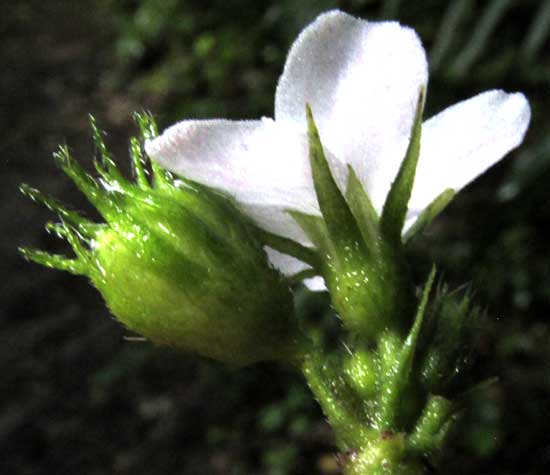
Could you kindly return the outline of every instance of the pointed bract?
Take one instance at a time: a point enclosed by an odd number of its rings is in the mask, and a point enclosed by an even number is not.
[[[308,127],[309,155],[314,185],[318,202],[332,242],[338,247],[351,246],[362,241],[357,225],[345,199],[337,186],[327,161],[311,109],[308,104],[306,111]]]

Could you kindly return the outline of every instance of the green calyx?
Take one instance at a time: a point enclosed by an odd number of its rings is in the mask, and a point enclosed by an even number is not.
[[[421,89],[419,96],[408,148],[400,169],[391,187],[380,216],[373,206],[368,195],[352,167],[348,165],[348,174],[345,193],[341,191],[332,174],[310,107],[306,106],[308,129],[310,165],[316,193],[322,217],[314,216],[295,211],[288,211],[314,244],[314,250],[270,235],[267,243],[280,251],[290,254],[312,266],[301,278],[322,275],[330,293],[333,306],[350,332],[374,343],[381,332],[392,332],[403,337],[411,324],[415,305],[414,288],[404,253],[404,245],[427,226],[436,215],[447,205],[454,195],[453,190],[446,190],[417,217],[416,224],[403,235],[409,200],[411,195],[419,156],[424,93]]]
[[[174,177],[154,163],[149,164],[142,150],[142,142],[155,136],[156,129],[151,118],[141,114],[137,119],[142,137],[132,139],[130,145],[135,183],[124,178],[115,165],[93,120],[94,139],[100,158],[95,163],[99,178],[93,178],[83,170],[64,146],[55,156],[57,162],[104,218],[104,223],[93,223],[36,190],[22,185],[23,193],[47,206],[59,215],[61,223],[48,225],[47,229],[68,241],[77,256],[72,259],[35,250],[21,249],[22,254],[28,259],[47,266],[87,276],[101,293],[110,309],[121,323],[154,342],[197,353],[235,365],[243,365],[262,360],[277,359],[294,360],[300,352],[302,338],[295,322],[292,297],[287,281],[270,266],[255,229],[227,198],[203,187]]]
[[[348,166],[348,177],[345,195],[341,192],[331,172],[311,110],[307,106],[308,129],[311,169],[318,201],[323,217],[318,218],[293,212],[292,216],[307,234],[314,244],[319,256],[319,270],[325,279],[334,306],[349,331],[373,341],[382,331],[390,331],[404,336],[412,317],[414,302],[414,290],[405,259],[401,236],[418,158],[423,97],[421,93],[408,151],[400,171],[392,187],[380,218],[353,169]]]

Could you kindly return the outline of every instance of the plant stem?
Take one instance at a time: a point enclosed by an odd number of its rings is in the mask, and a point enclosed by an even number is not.
[[[426,467],[415,455],[411,455],[406,449],[406,444],[404,434],[381,433],[377,439],[372,441],[365,447],[358,452],[354,452],[347,456],[344,467],[344,475],[423,475],[428,473]]]
[[[340,457],[343,462],[345,475],[421,475],[425,473],[425,468],[417,453],[411,451],[405,434],[377,430],[369,426],[369,422],[361,408],[361,403],[351,395],[351,391],[344,381],[337,365],[331,357],[313,352],[306,357],[302,370],[307,382],[324,412],[335,433],[337,446],[344,455]]]

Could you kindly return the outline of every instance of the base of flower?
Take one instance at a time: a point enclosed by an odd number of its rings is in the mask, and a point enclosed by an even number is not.
[[[377,439],[373,440],[365,447],[359,451],[350,453],[343,457],[344,475],[423,475],[428,473],[427,467],[418,459],[417,455],[408,453],[405,434],[397,434],[386,432],[382,432]]]

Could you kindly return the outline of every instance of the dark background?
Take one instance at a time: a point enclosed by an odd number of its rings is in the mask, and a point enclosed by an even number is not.
[[[201,117],[253,118],[272,115],[274,88],[288,49],[296,34],[321,11],[335,7],[365,18],[394,18],[418,30],[430,55],[432,69],[426,115],[487,89],[522,90],[530,99],[534,118],[523,146],[465,190],[410,251],[419,283],[434,260],[453,287],[472,282],[478,302],[487,309],[487,321],[475,370],[480,378],[497,375],[500,382],[475,399],[454,445],[456,473],[544,474],[550,464],[550,256],[548,223],[550,216],[550,3],[546,0],[367,1],[149,0],[141,1],[81,0],[77,2],[20,0],[2,8],[0,19],[0,153],[1,174],[0,401],[0,474],[294,474],[335,473],[331,434],[300,377],[283,368],[263,364],[235,372],[219,364],[124,339],[127,333],[112,320],[99,295],[85,280],[24,262],[15,249],[20,245],[67,253],[67,247],[42,230],[46,221],[55,217],[18,193],[18,185],[24,181],[84,211],[90,209],[50,159],[58,144],[67,143],[83,164],[89,168],[93,152],[87,116],[91,112],[109,133],[108,145],[126,167],[128,136],[135,132],[130,114],[136,110],[152,110],[162,127],[182,118]]]

